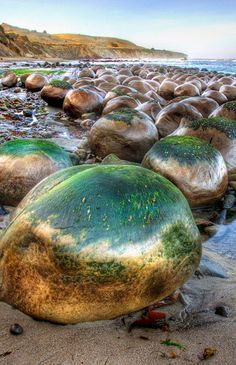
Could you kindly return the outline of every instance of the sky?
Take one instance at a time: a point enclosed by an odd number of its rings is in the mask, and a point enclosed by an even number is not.
[[[236,0],[198,0],[194,1],[188,0],[161,0],[148,0],[144,1],[136,0],[39,0],[0,0],[0,23],[4,22],[13,25],[39,31],[47,30],[48,33],[75,33],[102,36],[116,37],[129,40],[137,44],[148,48],[163,49],[184,52],[191,58],[236,58]]]

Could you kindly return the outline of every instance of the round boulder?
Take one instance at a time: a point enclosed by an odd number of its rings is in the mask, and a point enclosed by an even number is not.
[[[80,78],[84,77],[95,78],[95,76],[96,76],[94,71],[92,69],[88,68],[84,67],[86,68],[84,68],[80,71],[78,75]]]
[[[232,101],[225,103],[221,106],[216,109],[211,115],[211,117],[221,117],[230,119],[236,121],[236,101]]]
[[[66,95],[64,100],[63,107],[64,111],[70,116],[76,118],[78,118],[83,114],[92,112],[101,113],[103,105],[103,97],[98,93],[92,90],[91,90],[84,88],[80,88],[75,90],[70,90]]]
[[[63,105],[64,99],[69,90],[73,88],[72,87],[71,84],[65,81],[63,81],[54,79],[50,81],[49,85],[44,86],[40,94],[43,100],[47,102],[49,105],[62,107],[61,106]]]
[[[174,98],[174,94],[175,90],[178,85],[178,84],[172,81],[166,81],[164,80],[161,84],[159,88],[159,92],[160,96],[167,100],[172,100],[170,99]]]
[[[113,98],[107,102],[103,110],[103,115],[106,114],[110,113],[116,110],[126,107],[131,108],[135,108],[139,105],[140,105],[134,98],[126,95],[122,96],[118,96],[114,98]]]
[[[16,206],[23,198],[36,184],[47,176],[58,170],[68,167],[72,165],[71,161],[67,153],[57,145],[49,141],[36,139],[17,139],[12,141],[6,142],[0,146],[0,204],[7,205]]]
[[[156,128],[151,119],[146,114],[130,108],[124,108],[105,115],[96,122],[91,129],[89,137],[90,146],[93,153],[101,158],[103,158],[111,153],[116,154],[119,158],[130,161],[139,162],[141,161],[147,151],[148,151],[158,138],[158,133]]]
[[[25,85],[26,89],[33,92],[40,91],[48,82],[47,78],[41,74],[39,73],[32,73],[27,77],[25,81]]]
[[[17,82],[17,77],[14,73],[10,72],[6,72],[5,74],[4,72],[3,78],[1,80],[2,86],[10,88],[11,87],[12,87],[16,86]]]
[[[213,90],[209,89],[211,90],[206,90],[202,95],[202,96],[213,99],[214,100],[220,105],[227,102],[228,100],[226,96],[222,93],[218,91],[214,90]]]
[[[236,86],[227,85],[223,85],[223,87],[222,85],[219,91],[225,95],[227,97],[228,101],[233,101],[234,99],[236,103]]]
[[[176,102],[168,105],[161,110],[157,115],[155,124],[158,130],[161,137],[164,137],[172,133],[179,127],[180,123],[186,120],[192,120],[201,118],[202,114],[194,107],[190,105],[180,102]]]
[[[197,206],[210,205],[222,197],[226,190],[228,182],[227,169],[222,155],[211,145],[197,138],[186,136],[169,136],[159,141],[148,151],[143,160],[142,166],[150,169],[164,176],[174,183],[183,193],[191,206]]]
[[[85,165],[63,170],[46,179],[33,190],[27,197],[19,212],[1,238],[0,255],[0,272],[1,278],[0,299],[35,318],[60,323],[72,323],[111,319],[148,306],[170,294],[187,280],[199,264],[201,252],[200,236],[188,204],[181,192],[169,181],[153,172],[143,168],[130,165]]]
[[[187,104],[192,106],[198,110],[202,115],[205,119],[206,118],[215,110],[219,107],[219,104],[214,100],[210,98],[201,96],[195,96],[197,97],[192,97],[184,99],[181,103]]]
[[[218,151],[220,151],[225,161],[227,168],[230,182],[234,182],[233,183],[236,188],[236,158],[235,160],[236,152],[236,122],[225,118],[217,117],[213,117],[211,118],[206,118],[187,122],[183,125],[178,128],[173,134],[181,136],[185,135],[197,137],[202,139],[213,145]]]
[[[198,87],[190,83],[186,83],[181,85],[180,85],[175,88],[174,92],[174,96],[176,97],[183,96],[187,96],[192,97],[201,95]]]

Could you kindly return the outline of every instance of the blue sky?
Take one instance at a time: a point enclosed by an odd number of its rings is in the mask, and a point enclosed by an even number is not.
[[[189,1],[183,0],[175,1],[171,0],[161,1],[148,0],[144,1],[136,0],[76,0],[0,0],[0,21],[19,26],[41,31],[45,29],[50,33],[75,33],[105,36],[112,36],[127,39],[145,47],[181,51],[186,53],[192,58],[196,57],[207,58],[236,58],[236,0],[203,0]]]

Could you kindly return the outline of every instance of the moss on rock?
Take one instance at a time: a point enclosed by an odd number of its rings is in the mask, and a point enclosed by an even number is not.
[[[222,106],[223,108],[236,113],[236,101],[231,101],[227,102]]]
[[[72,89],[72,85],[66,81],[61,80],[57,79],[52,79],[49,84],[49,85],[54,86],[54,87],[68,90]]]
[[[209,128],[214,128],[221,132],[226,134],[226,136],[230,139],[236,139],[236,122],[232,120],[226,118],[218,117],[212,117],[208,118],[205,118],[192,121],[187,123],[185,127],[187,128],[191,128],[194,130],[203,129],[201,130],[206,130]]]
[[[163,160],[173,159],[178,161],[181,164],[192,165],[205,160],[209,161],[216,160],[219,154],[217,150],[213,146],[202,140],[198,138],[187,136],[169,136],[171,137],[166,137],[155,143],[155,144],[147,154],[146,156],[150,155],[155,154]]]
[[[64,164],[64,167],[68,167],[72,165],[70,158],[66,151],[60,147],[56,144],[47,140],[39,139],[17,139],[10,141],[6,142],[0,146],[0,155],[9,155],[13,157],[21,157],[28,156],[34,154],[41,154],[55,161],[55,163]]]
[[[89,167],[78,166],[63,170],[43,181],[31,192],[6,231],[1,241],[2,260],[0,260],[0,270],[3,278],[2,282],[3,300],[38,318],[51,320],[62,323],[75,323],[81,321],[108,319],[145,307],[169,294],[178,287],[189,277],[199,261],[201,252],[200,237],[187,201],[179,190],[166,179],[149,170],[130,165],[93,165]]]
[[[142,114],[140,114],[137,110],[130,108],[122,108],[118,110],[113,112],[106,115],[106,118],[109,120],[118,121],[122,121],[128,124],[129,125],[131,125],[133,118],[136,116],[140,118],[142,118]]]

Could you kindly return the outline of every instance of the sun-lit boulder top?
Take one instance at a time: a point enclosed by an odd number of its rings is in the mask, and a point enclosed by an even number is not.
[[[192,165],[198,163],[202,161],[207,160],[213,161],[217,159],[219,153],[213,146],[206,142],[198,138],[193,137],[189,136],[168,136],[155,143],[151,150],[147,154],[149,155],[155,153],[163,160],[175,159],[181,164]]]
[[[21,203],[14,218],[2,237],[0,248],[1,253],[0,264],[1,283],[0,292],[1,299],[28,314],[37,318],[63,323],[72,323],[113,318],[147,306],[171,293],[188,278],[199,263],[201,252],[200,237],[189,206],[182,193],[169,181],[163,177],[144,168],[130,165],[82,165],[62,170],[46,178],[32,190]]]

